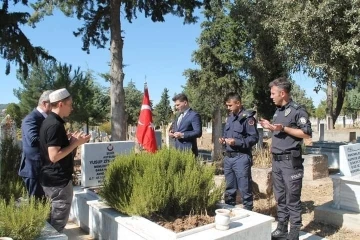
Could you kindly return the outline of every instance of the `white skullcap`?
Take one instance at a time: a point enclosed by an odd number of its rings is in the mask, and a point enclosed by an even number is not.
[[[49,95],[50,103],[52,103],[60,101],[70,96],[70,94],[67,90],[66,88],[61,88],[63,89],[59,89],[54,91]]]

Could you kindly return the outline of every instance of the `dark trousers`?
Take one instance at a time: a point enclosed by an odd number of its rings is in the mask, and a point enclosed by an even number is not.
[[[29,196],[33,196],[40,199],[41,197],[42,199],[45,195],[45,194],[41,185],[40,184],[38,179],[32,178],[22,177],[22,178],[24,182]]]
[[[276,202],[277,200],[277,211],[278,221],[284,222],[290,220],[291,226],[295,226],[302,227],[301,210],[301,194],[303,174],[303,166],[299,167],[293,167],[291,159],[287,160],[283,160],[275,161],[273,158],[272,165],[273,186]]]
[[[243,204],[245,208],[251,210],[253,207],[252,181],[251,174],[251,169],[252,161],[250,156],[246,154],[240,154],[240,155],[232,157],[225,156],[224,161],[224,172],[226,184],[225,198],[226,202],[231,202],[231,201],[235,202],[236,198],[236,190],[239,189],[242,199]]]
[[[73,197],[73,190],[72,181],[68,181],[70,182],[64,187],[43,187],[47,197],[51,200],[51,206],[50,223],[58,232],[62,232],[66,225],[68,220],[71,208],[71,205]]]

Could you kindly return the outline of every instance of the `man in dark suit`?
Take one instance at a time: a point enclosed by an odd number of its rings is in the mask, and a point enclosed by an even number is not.
[[[39,182],[39,176],[41,168],[41,162],[39,146],[39,131],[42,123],[47,116],[47,114],[51,112],[51,107],[49,99],[49,95],[52,91],[49,90],[44,92],[40,97],[38,102],[38,106],[23,119],[21,127],[22,133],[22,157],[18,175],[21,176],[26,186],[29,196],[34,196],[37,198],[41,198],[44,196],[44,192]]]
[[[200,115],[189,107],[188,99],[185,94],[182,93],[177,95],[172,99],[175,103],[176,110],[180,113],[174,122],[170,131],[169,136],[175,138],[175,148],[182,150],[192,150],[195,156],[198,156],[197,139],[202,136],[202,125]]]

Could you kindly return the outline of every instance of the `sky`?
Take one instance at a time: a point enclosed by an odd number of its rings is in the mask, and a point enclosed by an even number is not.
[[[154,104],[158,103],[164,88],[168,88],[170,97],[181,92],[186,80],[183,74],[185,69],[198,67],[191,61],[192,54],[198,47],[196,40],[201,34],[200,23],[184,25],[182,19],[170,15],[165,17],[165,23],[155,23],[139,14],[132,24],[122,18],[122,25],[124,40],[123,59],[126,66],[124,70],[125,76],[124,87],[132,80],[138,89],[143,90],[145,79],[148,85],[150,97]],[[109,48],[99,49],[91,46],[90,55],[81,50],[82,44],[81,36],[76,38],[72,33],[83,24],[79,19],[65,17],[60,11],[55,11],[53,16],[49,16],[37,24],[35,29],[28,26],[21,27],[34,46],[41,46],[45,49],[60,62],[70,64],[75,68],[80,67],[82,71],[92,70],[95,74],[100,85],[106,87],[110,85],[96,74],[109,72],[110,53]],[[5,60],[0,59],[0,103],[20,102],[13,94],[13,89],[17,89],[22,87],[16,76],[16,66],[12,65],[11,73],[5,76]],[[316,94],[313,90],[315,86],[315,81],[300,73],[292,75],[294,79],[306,92],[308,97],[313,98],[315,108],[325,96],[323,92]],[[27,11],[31,12],[30,8],[20,7]]]

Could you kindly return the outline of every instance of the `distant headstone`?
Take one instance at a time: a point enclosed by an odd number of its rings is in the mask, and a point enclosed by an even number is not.
[[[155,132],[155,136],[157,145],[157,149],[161,149],[162,143],[162,134],[161,130],[156,130]]]
[[[94,187],[102,185],[105,171],[110,162],[114,160],[116,155],[121,154],[128,154],[134,150],[135,142],[133,141],[112,141],[114,142],[109,142],[89,143],[82,145],[81,152],[81,175],[82,173],[81,182],[82,187]]]
[[[263,148],[263,143],[264,131],[263,127],[259,124],[258,123],[257,128],[259,135],[259,139],[257,145],[256,143],[256,148]]]
[[[319,141],[324,141],[324,136],[325,128],[325,124],[321,123],[320,125],[319,123]]]
[[[354,143],[355,143],[357,139],[356,138],[356,132],[349,132],[349,142]]]
[[[167,147],[174,146],[175,144],[174,138],[173,138],[169,136],[169,132],[172,127],[172,124],[169,124],[166,128],[166,134],[165,143]]]
[[[343,145],[339,147],[340,167],[340,173],[345,176],[352,176],[359,175],[360,173],[360,143],[358,144]]]

